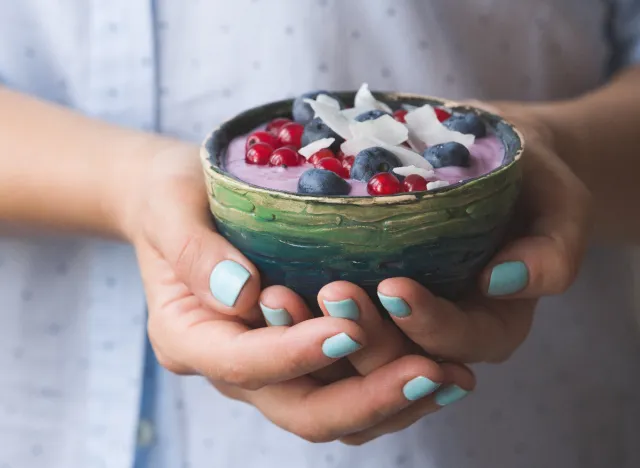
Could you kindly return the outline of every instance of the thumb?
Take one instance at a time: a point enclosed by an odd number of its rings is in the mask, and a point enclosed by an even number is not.
[[[173,152],[160,154],[155,158],[150,176],[148,204],[145,216],[145,234],[151,244],[168,263],[179,280],[205,305],[219,312],[253,320],[260,291],[260,276],[254,265],[224,238],[217,233],[212,225],[201,166],[196,152]]]

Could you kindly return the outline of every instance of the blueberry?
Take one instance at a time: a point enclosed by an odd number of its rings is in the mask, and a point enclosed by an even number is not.
[[[483,121],[475,114],[468,113],[463,115],[455,115],[446,120],[443,124],[446,127],[451,130],[457,131],[464,134],[472,134],[477,138],[484,138],[487,134],[486,127]]]
[[[363,122],[377,119],[385,115],[389,115],[388,113],[380,110],[372,110],[363,113],[359,115],[354,119],[359,122]]]
[[[293,103],[292,112],[294,121],[304,125],[310,122],[314,117],[315,113],[308,103],[303,100],[307,99],[316,99],[319,94],[324,94],[338,101],[340,104],[341,109],[344,109],[344,105],[336,95],[323,90],[306,93],[296,98]]]
[[[367,182],[375,175],[382,172],[391,172],[394,168],[402,166],[402,164],[396,155],[385,149],[380,147],[373,147],[361,151],[356,157],[353,164],[351,172],[351,178],[365,182]]]
[[[308,170],[301,175],[298,181],[298,193],[304,194],[325,195],[348,195],[351,189],[350,184],[345,180],[332,171],[314,168]]]
[[[469,166],[470,151],[463,145],[456,142],[449,142],[430,147],[423,153],[423,157],[435,168],[440,168],[450,166]]]
[[[319,118],[315,118],[305,126],[301,141],[303,147],[315,141],[326,138],[334,138],[335,140],[330,149],[335,153],[337,153],[341,145],[345,140],[332,130]]]

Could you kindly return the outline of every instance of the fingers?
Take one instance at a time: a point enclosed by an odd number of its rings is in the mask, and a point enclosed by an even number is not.
[[[353,377],[325,386],[319,386],[310,379],[300,379],[267,387],[248,395],[246,399],[279,426],[311,442],[326,442],[338,439],[352,433],[362,431],[381,422],[412,404],[412,402],[430,395],[437,389],[444,378],[443,372],[438,365],[426,358],[418,356],[406,356],[374,371],[368,376]]]
[[[271,286],[262,291],[260,298],[260,307],[266,323],[270,326],[288,326],[299,323],[313,318],[313,315],[308,308],[303,299],[291,290],[283,286]]]
[[[347,445],[361,445],[384,435],[400,431],[414,424],[426,416],[439,410],[443,407],[457,402],[463,399],[474,389],[476,384],[475,377],[469,368],[461,365],[444,362],[441,366],[444,374],[444,380],[442,386],[431,396],[417,401],[390,418],[361,432],[349,435],[340,440]]]
[[[179,320],[161,321],[161,314],[149,314],[149,334],[161,363],[171,370],[183,371],[187,368],[210,379],[249,389],[256,389],[268,384],[289,380],[328,366],[339,359],[357,351],[367,344],[363,330],[355,323],[328,317],[309,320],[291,327],[272,327],[250,330],[244,325],[232,320],[206,320],[183,326]]]
[[[413,341],[430,354],[454,361],[470,363],[475,362],[503,362],[524,341],[531,327],[535,301],[527,300],[497,301],[481,298],[472,302],[465,302],[458,304],[436,297],[420,284],[408,278],[392,278],[379,283],[378,292],[382,303],[400,329]]]
[[[539,150],[537,154],[530,153],[525,155],[528,165],[523,184],[523,208],[534,220],[524,237],[508,245],[498,253],[481,277],[481,290],[490,297],[523,298],[536,298],[547,295],[559,294],[567,290],[575,279],[586,247],[590,224],[590,196],[582,182],[556,157]]]
[[[383,319],[377,307],[371,300],[364,290],[353,284],[345,281],[336,281],[322,288],[318,295],[318,302],[325,315],[340,318],[344,318],[355,322],[362,327],[368,338],[368,345],[367,349],[349,356],[349,360],[356,370],[362,375],[366,375],[404,355],[409,354],[411,350],[408,345],[406,340],[392,322]]]
[[[184,169],[176,169],[171,155],[164,155],[155,163],[151,183],[158,186],[152,189],[155,197],[149,197],[149,205],[145,211],[144,234],[153,246],[170,265],[177,276],[203,304],[217,311],[253,320],[256,316],[254,312],[260,290],[260,279],[257,269],[235,248],[226,240],[215,232],[210,222],[207,199],[200,173]]]

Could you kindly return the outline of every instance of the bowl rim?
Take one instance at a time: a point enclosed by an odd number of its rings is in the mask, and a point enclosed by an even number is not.
[[[383,101],[385,97],[392,96],[397,102],[403,99],[412,100],[422,100],[434,102],[450,110],[461,112],[470,112],[499,121],[508,127],[518,139],[518,145],[512,161],[478,177],[433,190],[398,194],[377,197],[369,196],[357,196],[303,195],[291,192],[280,191],[257,186],[241,180],[227,172],[218,165],[214,165],[211,160],[208,145],[214,134],[230,121],[241,117],[262,107],[281,105],[293,102],[293,98],[268,102],[248,109],[220,123],[207,135],[200,148],[200,157],[206,174],[214,180],[222,180],[227,184],[241,190],[265,194],[274,197],[293,201],[335,204],[358,205],[383,205],[403,203],[439,197],[457,192],[507,171],[520,162],[526,145],[522,132],[509,120],[485,109],[471,104],[422,94],[378,91],[372,93]],[[338,91],[334,94],[345,95],[354,95],[356,91]]]

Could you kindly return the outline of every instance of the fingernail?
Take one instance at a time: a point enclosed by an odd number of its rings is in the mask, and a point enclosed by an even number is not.
[[[332,301],[322,300],[330,316],[338,318],[342,318],[347,319],[354,321],[358,320],[360,313],[357,305],[354,300],[350,299],[346,299],[341,301]]]
[[[210,290],[214,297],[223,304],[229,307],[233,307],[237,299],[240,294],[242,289],[250,277],[250,273],[242,265],[230,260],[225,260],[216,265],[211,274],[210,279]]]
[[[437,404],[442,407],[449,405],[458,401],[462,399],[467,396],[469,392],[463,389],[456,385],[450,385],[439,389],[435,395],[434,399]]]
[[[325,355],[330,358],[340,358],[346,356],[355,352],[361,348],[361,345],[355,341],[345,333],[341,333],[325,340],[322,346],[322,350]]]
[[[438,389],[440,385],[423,376],[419,376],[406,383],[403,388],[403,392],[407,400],[411,401],[415,401],[431,394]]]
[[[491,275],[488,293],[491,296],[502,296],[517,293],[526,287],[529,279],[527,266],[522,261],[513,261],[500,264],[493,268]]]
[[[382,304],[387,311],[393,316],[402,318],[407,317],[411,315],[411,310],[409,306],[403,299],[398,297],[386,296],[379,292],[378,291],[378,296]]]
[[[289,313],[283,308],[276,309],[272,309],[260,303],[260,307],[267,323],[271,326],[287,326],[292,324],[293,320]]]

